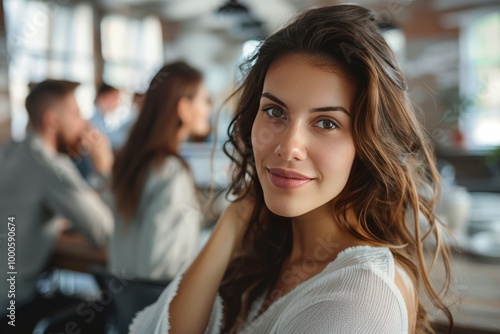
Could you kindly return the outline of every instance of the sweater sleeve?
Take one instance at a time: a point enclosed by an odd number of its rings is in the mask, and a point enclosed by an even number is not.
[[[42,200],[43,204],[53,212],[67,219],[92,242],[97,246],[104,246],[113,233],[114,223],[112,212],[102,200],[97,193],[92,190],[78,173],[75,166],[68,157],[58,155],[49,162],[51,168],[44,168],[45,174],[43,175],[46,185],[43,191]]]
[[[381,276],[370,270],[358,270],[351,272],[347,270],[341,287],[337,285],[335,293],[329,292],[329,286],[316,287],[316,293],[305,298],[305,302],[297,304],[279,325],[278,333],[305,333],[329,334],[336,333],[348,333],[401,334],[408,332],[406,307],[402,296],[393,283],[387,281],[385,277]]]
[[[156,302],[137,313],[129,328],[129,334],[167,334],[170,330],[170,317],[169,310],[170,304],[174,297],[176,296],[179,284],[182,278],[182,274],[178,274],[162,293]],[[208,325],[205,331],[205,334],[218,334],[222,320],[222,301],[221,296],[217,295],[214,303]]]

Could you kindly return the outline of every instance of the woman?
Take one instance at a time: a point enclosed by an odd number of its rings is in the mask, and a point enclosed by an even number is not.
[[[130,275],[155,279],[169,279],[176,275],[196,255],[201,218],[193,181],[186,163],[179,154],[179,146],[190,135],[207,135],[210,128],[208,122],[210,107],[208,96],[199,71],[182,62],[176,62],[163,67],[152,80],[146,95],[142,109],[125,145],[118,155],[113,169],[112,188],[117,216],[117,224],[111,244],[110,267],[120,272],[124,271]]]
[[[452,321],[451,315],[442,298],[431,284],[422,241],[432,234],[438,241],[433,256],[442,256],[447,274],[449,269],[446,249],[440,244],[433,209],[439,190],[439,181],[430,148],[421,126],[416,120],[406,93],[405,81],[390,49],[378,30],[371,11],[359,6],[341,5],[306,11],[289,25],[266,39],[249,62],[249,72],[238,91],[237,110],[229,131],[230,137],[226,150],[234,162],[235,170],[230,190],[238,197],[222,215],[207,244],[184,274],[178,276],[164,292],[157,302],[139,314],[131,327],[131,333],[418,333],[432,331],[421,296],[428,299]],[[429,221],[423,231],[417,223],[419,212]]]

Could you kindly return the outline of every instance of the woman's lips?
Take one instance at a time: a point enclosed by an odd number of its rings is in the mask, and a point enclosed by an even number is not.
[[[286,189],[291,189],[300,187],[312,181],[312,179],[295,171],[278,168],[268,168],[267,170],[269,178],[272,184],[279,188]]]

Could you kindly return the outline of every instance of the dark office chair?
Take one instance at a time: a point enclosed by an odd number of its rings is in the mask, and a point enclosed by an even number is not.
[[[169,283],[169,281],[159,281],[144,279],[133,278],[116,275],[106,271],[97,270],[92,272],[95,279],[101,290],[101,297],[99,301],[94,302],[101,311],[94,313],[99,316],[104,315],[104,334],[117,334],[128,333],[128,328],[135,314],[149,305],[155,302],[164,289]],[[48,334],[55,328],[59,328],[76,320],[82,321],[82,305],[75,305],[53,315],[41,319],[35,328],[34,334]]]
[[[34,329],[33,334],[71,333],[79,333],[83,334],[98,333],[103,333],[104,323],[104,319],[102,319],[102,314],[96,312],[96,316],[91,323],[87,323],[84,318],[79,315],[81,310],[80,305],[86,302],[82,301],[83,302],[71,305],[58,311],[39,320]]]
[[[128,328],[133,318],[137,312],[156,301],[169,282],[135,278],[131,279],[114,275],[108,272],[100,271],[93,272],[102,293],[101,297],[102,303],[110,303],[105,311],[106,315],[105,334],[115,334],[128,333]]]

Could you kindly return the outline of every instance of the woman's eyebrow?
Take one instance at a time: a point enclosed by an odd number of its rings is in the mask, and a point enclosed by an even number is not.
[[[264,92],[261,96],[261,97],[265,97],[271,100],[285,108],[288,108],[286,104],[273,95],[267,92]]]
[[[328,107],[313,108],[308,111],[313,112],[322,112],[335,111],[339,111],[343,112],[349,116],[350,116],[350,112],[348,110],[341,106],[326,106]]]
[[[350,116],[350,112],[348,110],[341,106],[327,106],[325,107],[313,108],[308,111],[311,112],[320,112],[337,111],[341,111],[345,113],[349,116]],[[270,93],[266,92],[264,92],[261,96],[269,99],[282,106],[286,108],[288,108],[286,104]]]

